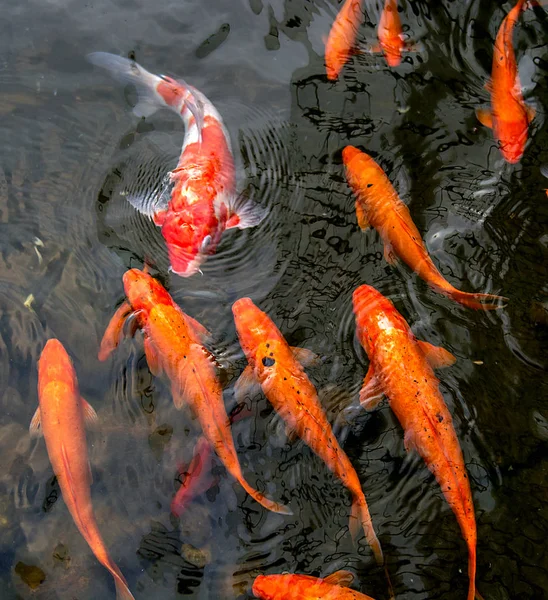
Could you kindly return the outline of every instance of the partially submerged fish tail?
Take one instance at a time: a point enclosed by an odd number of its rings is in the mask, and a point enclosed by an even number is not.
[[[238,478],[239,482],[245,490],[253,499],[259,503],[264,507],[270,511],[282,514],[288,515],[292,515],[293,513],[288,507],[282,504],[269,499],[263,494],[252,487],[242,478]]]
[[[135,600],[134,596],[133,596],[128,587],[123,577],[118,577],[113,574],[115,582],[116,592],[116,600]]]
[[[354,541],[358,540],[360,528],[363,528],[367,540],[374,554],[377,564],[384,565],[384,558],[380,543],[375,533],[365,496],[355,496],[352,503],[349,527],[351,535]]]
[[[455,301],[469,308],[479,310],[493,310],[503,308],[508,303],[508,298],[491,294],[473,293],[467,293],[455,289],[450,291],[444,291],[445,294]]]
[[[476,548],[475,544],[470,544],[468,549],[469,553],[468,564],[469,588],[467,600],[475,600],[475,598],[482,599],[481,595],[477,593],[475,588],[476,570]]]

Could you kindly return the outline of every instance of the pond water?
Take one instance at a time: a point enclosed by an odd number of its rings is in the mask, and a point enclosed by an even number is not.
[[[96,560],[71,519],[51,469],[43,439],[30,439],[27,428],[37,405],[37,360],[48,337],[59,337],[73,359],[83,396],[97,409],[100,425],[88,434],[93,504],[104,539],[136,598],[251,598],[251,582],[260,573],[296,572],[319,576],[347,567],[357,575],[357,589],[378,599],[386,598],[386,582],[364,541],[356,548],[348,534],[349,494],[302,441],[289,441],[279,418],[261,393],[247,405],[251,413],[231,428],[247,480],[292,507],[293,516],[270,514],[250,498],[217,461],[215,483],[177,520],[169,514],[180,464],[189,463],[200,428],[187,412],[175,410],[167,383],[149,373],[140,336],[125,340],[107,363],[97,361],[98,344],[110,317],[123,298],[122,274],[147,260],[182,308],[212,331],[228,411],[234,408],[233,384],[245,365],[230,309],[237,298],[249,295],[274,320],[291,345],[306,347],[323,356],[323,364],[308,370],[331,422],[356,399],[368,362],[356,339],[351,297],[358,284],[369,283],[391,299],[419,337],[455,353],[457,364],[439,372],[440,388],[453,417],[471,481],[478,529],[478,589],[487,600],[548,598],[548,394],[544,376],[548,362],[547,200],[541,167],[547,164],[548,16],[541,7],[523,13],[513,38],[524,94],[537,108],[525,154],[518,165],[505,164],[489,130],[479,124],[473,110],[487,104],[494,38],[511,4],[488,0],[400,0],[403,31],[420,46],[392,70],[380,55],[353,55],[335,84],[325,76],[324,41],[340,6],[335,0],[185,0],[154,2],[149,0],[29,1],[3,5],[0,78],[0,399],[0,594],[1,598],[115,598],[112,578]],[[258,228],[225,232],[218,252],[203,265],[203,274],[184,279],[169,273],[166,249],[158,229],[116,194],[143,167],[170,170],[176,163],[183,137],[182,121],[166,110],[141,121],[132,114],[133,93],[84,60],[93,50],[133,57],[151,72],[180,76],[207,95],[221,112],[236,151],[238,185],[270,212]],[[360,477],[398,598],[409,600],[466,598],[466,551],[456,520],[432,475],[418,456],[405,452],[401,428],[385,400],[373,414],[362,411],[336,433]],[[388,266],[377,232],[358,229],[353,198],[344,176],[340,151],[349,143],[374,155],[408,206],[436,264],[451,283],[468,291],[499,293],[510,298],[507,308],[495,312],[471,311],[434,292],[405,265]],[[364,48],[374,43],[382,3],[368,2],[358,37]]]

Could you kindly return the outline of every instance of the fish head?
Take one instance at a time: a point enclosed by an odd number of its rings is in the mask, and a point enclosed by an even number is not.
[[[129,269],[123,276],[124,289],[129,302],[136,313],[144,312],[145,314],[149,314],[153,307],[159,304],[172,304],[173,302],[170,295],[160,283],[147,273],[138,269]]]
[[[346,146],[342,152],[342,156],[345,167],[347,179],[350,185],[355,191],[367,189],[372,180],[376,177],[380,168],[373,158],[366,153],[353,146]]]
[[[278,329],[268,316],[255,305],[250,298],[242,298],[233,303],[232,310],[236,327],[241,346],[249,362],[254,360],[258,350],[263,344],[268,343],[272,339],[280,339],[282,336]]]
[[[396,309],[391,301],[371,286],[366,285],[362,285],[355,290],[353,294],[353,306],[356,319],[358,334],[360,341],[369,357],[374,350],[378,335],[389,329],[397,329],[408,331],[408,325],[400,314]]]
[[[47,342],[42,352],[38,362],[38,375],[39,379],[38,386],[39,390],[44,388],[51,381],[62,382],[73,389],[77,389],[77,382],[76,375],[72,361],[61,342],[55,338],[51,338]]]
[[[282,600],[291,596],[287,595],[289,591],[289,581],[290,575],[258,575],[253,583],[252,592],[254,595],[262,600]]]

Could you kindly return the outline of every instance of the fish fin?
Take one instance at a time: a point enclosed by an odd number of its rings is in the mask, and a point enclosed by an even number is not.
[[[124,301],[111,318],[103,336],[98,354],[98,359],[101,361],[105,361],[119,344],[124,324],[127,318],[132,313],[132,306],[126,301]]]
[[[251,497],[265,508],[273,512],[288,515],[292,515],[293,513],[291,509],[285,505],[274,501],[268,498],[262,493],[258,491],[248,484],[246,480],[242,477],[237,479],[240,484]]]
[[[380,543],[375,533],[365,496],[356,496],[352,503],[349,527],[352,538],[356,543],[359,535],[360,529],[362,529],[371,548],[375,557],[377,564],[384,565],[384,559]]]
[[[484,88],[490,93],[494,92],[493,91],[493,87],[492,82],[490,79],[484,84]]]
[[[385,52],[384,51],[380,43],[376,43],[369,46],[368,47],[368,52],[374,54],[381,53]]]
[[[536,114],[536,109],[532,106],[528,104],[526,104],[525,108],[527,116],[528,123],[531,123],[534,118]]]
[[[183,390],[179,389],[178,385],[172,384],[171,389],[172,396],[175,407],[177,410],[181,410],[186,403]]]
[[[249,199],[242,194],[240,194],[229,203],[229,211],[230,215],[226,224],[226,229],[237,228],[243,229],[256,226],[267,216],[268,210],[260,206]]]
[[[429,364],[433,369],[447,367],[453,365],[457,359],[453,354],[441,347],[439,347],[424,341],[417,340],[418,345],[425,356]]]
[[[116,600],[136,600],[132,594],[129,589],[125,580],[114,577],[116,592]]]
[[[185,317],[189,324],[192,329],[200,339],[200,340],[205,342],[211,339],[212,335],[210,331],[204,326],[195,319],[191,317],[185,313]]]
[[[376,378],[372,364],[371,364],[364,379],[364,382],[359,395],[360,403],[365,410],[369,412],[375,409],[381,401],[384,395],[382,390]]]
[[[41,416],[40,407],[38,407],[35,412],[31,420],[29,428],[29,432],[32,437],[42,437],[43,433],[41,425]]]
[[[404,446],[407,452],[409,453],[414,450],[417,450],[416,442],[414,432],[410,429],[409,429],[405,431],[404,438]]]
[[[398,258],[394,251],[392,246],[388,241],[384,241],[384,258],[386,262],[392,266],[393,266],[397,263],[398,259]]]
[[[365,209],[364,209],[360,200],[356,200],[356,212],[358,224],[361,230],[364,231],[366,230],[371,226],[367,218]]]
[[[311,350],[299,347],[291,347],[291,350],[295,359],[304,367],[309,366],[315,366],[321,364],[321,360],[320,356],[311,351]]]
[[[158,353],[154,347],[149,337],[145,335],[144,340],[144,348],[145,354],[150,372],[155,376],[160,376],[162,372]]]
[[[156,183],[152,183],[151,187],[141,191],[124,191],[120,193],[134,208],[142,214],[152,219],[157,226],[161,226],[164,220],[170,202],[173,185],[169,175],[162,175],[161,179]]]
[[[167,107],[161,96],[156,92],[156,87],[163,79],[149,72],[134,61],[113,54],[102,52],[94,52],[87,55],[87,60],[93,64],[107,70],[114,78],[123,83],[128,83],[132,84],[136,87],[138,95],[138,102],[133,108],[133,112],[138,117],[148,117],[162,107]]]
[[[490,109],[481,109],[477,108],[476,111],[476,115],[481,124],[489,128],[493,129],[493,117],[492,113]]]
[[[255,376],[253,367],[248,364],[234,385],[234,396],[239,402],[245,395],[253,396],[260,387],[260,385]]]
[[[85,425],[89,427],[95,427],[98,423],[98,416],[95,410],[83,397],[80,398],[84,420]]]
[[[290,444],[293,444],[298,438],[299,437],[297,433],[294,428],[293,428],[288,424],[286,422],[285,427],[285,432],[288,440]]]
[[[178,81],[189,91],[191,95],[185,99],[184,103],[194,118],[198,132],[198,140],[201,145],[202,142],[202,133],[204,128],[205,112],[204,103],[198,95],[193,93],[194,88],[182,80]]]
[[[345,570],[339,570],[328,576],[323,579],[324,582],[334,585],[338,585],[344,587],[349,587],[353,582],[355,578],[354,574],[349,571]]]

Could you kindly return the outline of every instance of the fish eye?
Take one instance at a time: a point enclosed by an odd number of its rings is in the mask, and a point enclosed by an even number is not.
[[[274,365],[275,364],[275,360],[272,358],[268,357],[264,357],[262,360],[262,364],[266,367],[270,367]]]
[[[206,251],[210,244],[212,240],[211,235],[207,235],[203,240],[200,247],[200,251],[202,252]]]

